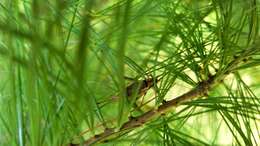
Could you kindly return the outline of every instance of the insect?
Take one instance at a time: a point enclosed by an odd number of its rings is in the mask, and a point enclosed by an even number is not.
[[[154,87],[157,82],[158,82],[158,78],[151,78],[153,77],[142,80],[139,80],[132,83],[126,87],[126,95],[128,99],[133,97],[134,96],[140,97],[146,95],[147,91],[153,87]]]
[[[149,89],[153,88],[161,79],[161,77],[159,80],[159,76],[155,77],[151,77],[141,80],[135,80],[127,86],[126,87],[126,94],[127,100],[129,104],[134,104],[135,107],[136,105],[135,101],[139,99],[140,97],[145,96]],[[110,99],[110,101],[116,101],[120,98],[117,96],[112,96]],[[127,80],[128,79],[134,80],[132,78],[128,78],[127,76]],[[103,106],[105,105],[104,103]],[[98,104],[100,104],[99,102]]]
[[[158,77],[152,77],[142,80],[135,81],[126,87],[126,95],[128,103],[128,104],[132,106],[134,111],[138,111],[142,113],[141,106],[142,106],[143,98],[142,100],[140,105],[140,103],[138,104],[137,102],[140,98],[145,96],[149,89],[154,88],[158,82],[159,81]]]

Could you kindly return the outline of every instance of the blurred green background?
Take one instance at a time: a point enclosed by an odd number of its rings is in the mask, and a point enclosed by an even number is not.
[[[128,85],[139,80],[160,76],[160,82],[143,97],[138,97],[137,103],[143,112],[158,107],[165,100],[170,100],[194,88],[201,82],[206,80],[215,74],[219,76],[227,72],[224,81],[219,82],[204,97],[183,103],[166,114],[150,121],[144,126],[120,133],[108,138],[106,142],[96,143],[92,145],[127,145],[185,146],[216,145],[223,146],[239,145],[243,146],[260,145],[260,112],[259,108],[260,102],[260,74],[259,12],[260,0],[112,0],[0,0],[0,133],[0,145],[21,146],[60,146],[72,143],[83,143],[87,139],[102,132],[107,128],[118,128],[132,116],[138,116],[143,114],[135,110],[134,106],[128,102],[125,92]],[[239,60],[234,68],[228,65],[235,59]],[[246,56],[244,52],[250,52]]]

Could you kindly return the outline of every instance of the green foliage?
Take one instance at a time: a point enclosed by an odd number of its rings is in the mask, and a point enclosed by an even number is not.
[[[259,75],[260,56],[259,16],[260,0],[254,0],[120,0],[0,0],[0,66],[1,70],[0,97],[0,145],[25,146],[59,146],[71,143],[82,144],[87,140],[97,134],[104,133],[110,128],[115,128],[116,132],[100,141],[96,141],[93,145],[156,145],[160,146],[215,145],[228,145],[255,146],[260,144],[260,97],[260,80]],[[120,129],[125,122],[133,120],[137,116],[141,116],[149,110],[157,108],[165,102],[177,97],[197,87],[212,77],[216,78],[216,83],[209,91],[200,98],[189,100],[175,106],[168,112],[145,122],[143,126],[124,130]],[[127,89],[128,85],[137,81],[143,81],[131,91],[132,96],[128,96]],[[149,85],[154,85],[154,91],[149,88],[148,92],[140,89],[149,80]]]

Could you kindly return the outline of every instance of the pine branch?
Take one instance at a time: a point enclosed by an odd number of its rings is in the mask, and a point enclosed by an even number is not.
[[[199,97],[203,95],[208,92],[208,90],[213,84],[214,79],[215,79],[213,75],[209,80],[206,81],[201,83],[194,89],[178,97],[166,102],[157,108],[151,110],[137,117],[130,119],[122,125],[119,131],[115,131],[115,128],[107,129],[102,133],[94,136],[90,138],[84,142],[84,146],[87,146],[103,140],[108,137],[114,134],[118,133],[135,128],[139,127],[153,119],[157,117],[166,113],[167,113],[168,110],[188,100],[195,99],[193,98]],[[80,146],[80,144],[69,144],[69,146]]]
[[[141,115],[130,119],[121,126],[119,130],[116,130],[116,128],[112,128],[104,130],[105,131],[88,139],[84,142],[84,146],[88,146],[98,142],[104,141],[106,139],[110,136],[123,132],[131,130],[141,126],[158,117],[165,114],[170,110],[175,107],[185,102],[198,98],[207,94],[213,87],[219,83],[221,83],[224,78],[229,74],[235,70],[242,62],[243,64],[243,60],[253,54],[257,51],[259,51],[259,49],[257,45],[258,43],[246,49],[237,56],[233,57],[233,60],[228,63],[225,68],[221,69],[223,70],[218,72],[215,75],[208,77],[208,79],[199,83],[195,88],[182,95],[178,97],[163,103],[163,104],[156,108],[152,109]],[[79,146],[82,144],[69,144],[69,146]]]

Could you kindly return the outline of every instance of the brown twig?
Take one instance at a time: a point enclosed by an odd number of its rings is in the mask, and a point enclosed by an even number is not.
[[[204,95],[213,84],[214,80],[214,76],[213,76],[208,80],[203,82],[198,85],[197,87],[190,91],[178,97],[164,103],[157,108],[152,109],[149,111],[137,117],[130,119],[122,125],[119,131],[115,131],[113,128],[105,130],[103,133],[96,135],[90,138],[84,142],[84,146],[88,146],[95,143],[99,141],[101,141],[110,136],[117,133],[134,128],[139,127],[146,123],[152,119],[167,112],[167,110],[171,109],[171,108],[180,104],[188,100],[191,100],[202,95]],[[75,144],[72,146],[78,146],[81,144]]]
[[[118,133],[138,127],[139,127],[153,119],[168,112],[168,110],[181,104],[182,103],[189,101],[207,94],[208,91],[217,83],[224,79],[230,72],[234,70],[243,59],[247,56],[251,55],[253,51],[254,47],[250,48],[244,50],[246,51],[242,52],[241,52],[240,56],[235,58],[229,63],[226,66],[222,72],[217,72],[214,76],[210,76],[207,80],[204,81],[199,83],[195,88],[184,94],[178,97],[173,99],[166,102],[165,102],[157,108],[152,109],[141,115],[137,117],[129,119],[129,121],[125,122],[120,128],[117,132],[115,128],[107,129],[102,133],[94,136],[90,138],[84,142],[84,146],[88,146],[98,142],[100,142],[112,135]],[[81,144],[75,144],[72,146],[78,146]]]

